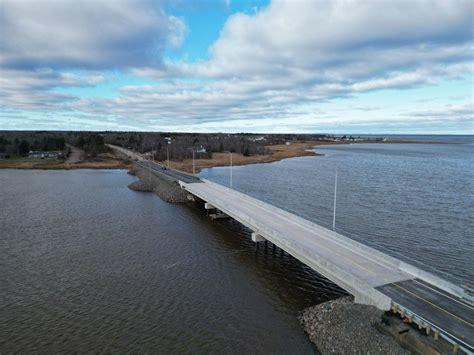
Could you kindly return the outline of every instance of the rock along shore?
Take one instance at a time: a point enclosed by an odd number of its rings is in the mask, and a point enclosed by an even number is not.
[[[129,171],[129,175],[134,175],[140,179],[128,185],[129,188],[135,191],[148,192],[154,192],[162,199],[167,202],[178,203],[189,202],[188,193],[180,188],[178,182],[171,178],[164,175],[153,174],[149,174],[149,172],[142,168],[134,164],[134,168]]]
[[[329,354],[410,354],[410,352],[402,347],[390,336],[383,334],[376,329],[375,324],[380,323],[383,312],[374,307],[363,305],[353,303],[352,297],[345,297],[330,301],[305,309],[299,318],[302,325],[310,340],[323,355]]]

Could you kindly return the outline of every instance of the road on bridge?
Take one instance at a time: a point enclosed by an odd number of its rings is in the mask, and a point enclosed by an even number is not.
[[[372,297],[372,303],[383,309],[384,299],[377,305],[378,295],[369,289],[372,289],[403,309],[414,316],[415,321],[423,320],[425,328],[429,323],[432,328],[441,330],[443,335],[467,351],[473,351],[474,331],[474,314],[472,305],[460,298],[418,278],[412,273],[400,269],[397,264],[390,261],[391,257],[355,241],[349,239],[337,233],[242,193],[215,183],[202,179],[203,183],[192,183],[184,184],[184,188],[189,192],[214,206],[253,230],[354,295],[357,303],[358,293]],[[361,303],[371,303],[363,297]]]
[[[473,352],[474,334],[474,313],[471,297],[469,303],[461,297],[464,291],[458,287],[405,263],[378,251],[274,206],[234,190],[187,173],[167,168],[163,165],[145,160],[134,153],[139,158],[136,164],[156,174],[161,174],[176,180],[184,189],[245,225],[258,235],[278,246],[355,296],[355,302],[371,304],[383,309],[388,309],[394,304],[412,316],[416,322],[423,321],[424,325],[439,330],[446,339],[459,345],[467,352]]]

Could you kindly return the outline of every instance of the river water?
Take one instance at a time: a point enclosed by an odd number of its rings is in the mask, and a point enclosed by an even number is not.
[[[304,308],[340,296],[342,291],[287,255],[281,255],[279,250],[260,248],[257,253],[247,231],[237,223],[227,220],[212,222],[199,207],[167,204],[153,194],[131,191],[126,186],[135,179],[120,170],[41,171],[1,170],[0,175],[0,267],[1,271],[0,304],[0,352],[140,352],[311,353],[315,351],[303,333],[296,317]],[[393,253],[399,253],[455,278],[472,279],[472,242],[473,176],[472,145],[359,145],[317,148],[326,156],[296,158],[273,163],[233,168],[234,187],[307,217],[331,225],[335,167],[339,170],[336,228],[370,245],[377,244]],[[215,168],[201,172],[202,176],[224,183],[228,182],[229,168]]]
[[[300,157],[273,163],[233,167],[233,187],[254,196],[332,229],[334,208],[335,176],[337,169],[336,230],[340,233],[381,250],[450,280],[458,284],[474,284],[474,236],[474,146],[471,137],[464,137],[465,144],[362,144],[317,146],[316,152],[325,155],[318,157]],[[205,170],[200,175],[229,186],[230,170],[226,167]],[[449,141],[454,139],[448,136]]]
[[[175,352],[262,353],[314,353],[295,316],[306,307],[337,296],[341,291],[336,287],[324,288],[325,281],[287,255],[280,256],[278,251],[260,249],[257,255],[247,232],[237,224],[229,221],[214,224],[198,207],[167,204],[153,194],[131,191],[126,186],[136,179],[122,171],[79,170],[75,171],[0,170],[0,262],[1,276],[0,299],[0,353],[27,352],[59,353],[64,352],[142,352],[165,353]]]

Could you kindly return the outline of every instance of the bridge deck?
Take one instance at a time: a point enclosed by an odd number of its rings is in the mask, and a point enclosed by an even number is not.
[[[380,259],[371,256],[366,249],[359,248],[357,242],[348,242],[336,233],[291,214],[287,212],[241,193],[214,183],[185,184],[185,189],[228,214],[272,242],[278,245],[297,258],[309,264],[325,276],[338,283],[343,282],[343,288],[349,288],[373,288],[386,284],[413,278],[410,274],[401,271]]]
[[[439,283],[440,287],[452,290],[459,288],[429,274],[381,253],[318,225],[249,196],[223,186],[180,171],[165,169],[162,165],[143,161],[143,157],[120,147],[121,153],[127,154],[138,161],[143,168],[150,168],[156,174],[164,174],[179,181],[187,191],[216,207],[283,249],[354,295],[362,303],[372,304],[382,309],[387,309],[392,301],[419,319],[422,319],[441,331],[443,336],[460,345],[465,352],[470,353],[474,352],[474,307],[459,297],[466,297],[463,291],[458,297],[433,285]],[[417,279],[418,275],[423,275],[423,280]],[[110,146],[115,149],[119,147]]]
[[[215,183],[204,180],[205,183],[182,184],[186,190],[221,210],[288,252],[357,297],[357,293],[364,289],[375,302],[362,302],[375,305],[383,309],[377,302],[377,294],[371,293],[369,289],[372,288],[388,299],[398,304],[416,317],[423,319],[442,331],[445,336],[462,346],[465,351],[471,352],[473,348],[472,343],[474,339],[474,314],[473,307],[465,301],[442,290],[422,280],[416,279],[415,275],[402,270],[391,261],[389,256],[384,257],[381,253],[360,244],[323,227],[244,194]]]
[[[162,174],[167,176],[177,181],[181,181],[187,183],[199,183],[201,182],[200,178],[191,174],[173,169],[169,169],[159,163],[147,161],[140,161],[136,163],[146,169],[152,168],[151,169],[154,174]]]

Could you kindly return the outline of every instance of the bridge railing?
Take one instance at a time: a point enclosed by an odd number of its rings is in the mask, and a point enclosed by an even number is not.
[[[365,239],[362,243],[359,235],[355,234],[337,226],[334,231],[343,236],[351,241],[365,245],[382,253],[379,257],[383,260],[389,255],[392,263],[397,263],[397,267],[401,270],[411,274],[435,285],[465,300],[471,304],[474,304],[474,286],[462,279],[454,276],[417,260],[409,258],[405,254],[398,252],[372,240]],[[282,205],[274,201],[266,201],[260,197],[256,198],[252,196],[246,191],[234,186],[232,189],[237,191],[256,200],[276,207],[293,215],[298,216],[308,222],[316,223],[316,226],[325,228],[332,231],[332,226],[312,216],[307,215],[301,211],[293,209],[286,205]],[[206,179],[201,180],[220,186],[225,187],[219,183]]]
[[[364,281],[356,277],[351,273],[319,256],[317,262],[314,260],[315,256],[311,254],[299,244],[295,243],[289,239],[283,238],[275,232],[248,214],[242,214],[240,210],[229,209],[226,202],[220,198],[214,197],[210,198],[195,191],[184,184],[185,188],[193,194],[205,201],[207,201],[220,210],[254,231],[306,264],[310,266],[321,274],[353,294],[358,302],[372,305],[384,310],[390,309],[391,301],[389,297],[383,294]],[[220,185],[213,183],[218,187]]]

